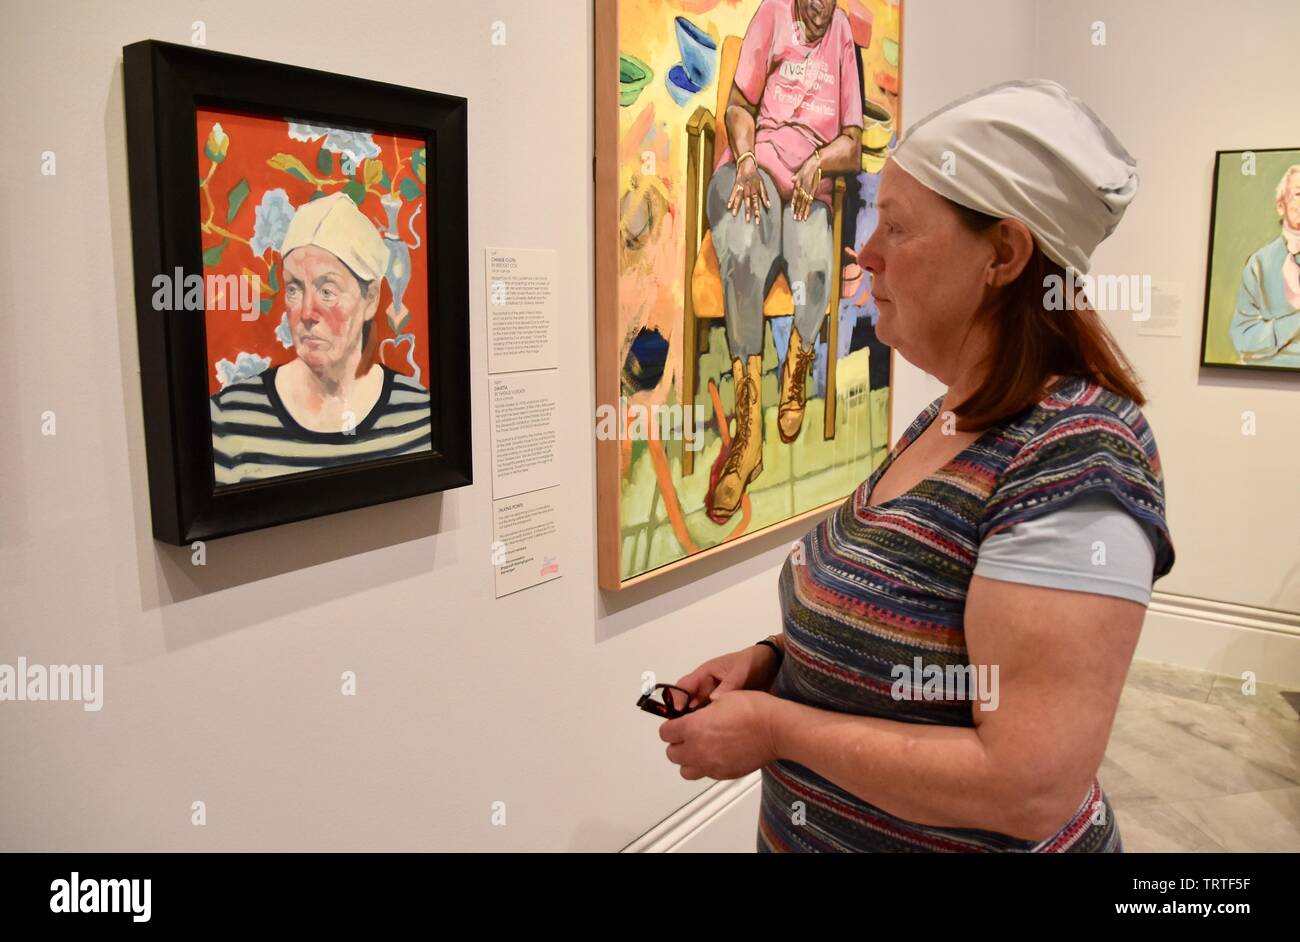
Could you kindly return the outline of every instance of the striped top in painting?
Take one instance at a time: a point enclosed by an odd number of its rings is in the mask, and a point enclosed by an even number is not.
[[[252,378],[231,384],[210,397],[215,484],[222,485],[324,468],[347,463],[375,460],[431,450],[430,393],[415,380],[379,363],[383,371],[383,387],[374,408],[349,432],[319,432],[302,427],[289,413],[275,387],[276,365]]]
[[[1135,403],[1081,377],[1066,377],[1038,403],[989,428],[945,466],[899,496],[869,508],[871,490],[893,461],[938,415],[944,397],[935,400],[906,430],[884,462],[831,514],[804,536],[785,562],[777,582],[787,652],[769,693],[826,710],[908,722],[973,727],[972,700],[954,689],[968,660],[963,625],[966,594],[984,538],[1067,505],[1080,495],[1110,492],[1137,521],[1152,525],[1156,543],[1154,579],[1171,571],[1175,554],[1165,519],[1163,475],[1153,433]],[[759,852],[927,851],[1118,852],[1123,848],[1110,806],[1095,777],[1072,817],[1041,843],[987,830],[933,827],[901,819],[863,800],[796,762],[779,760],[762,768],[762,799],[757,838]],[[915,658],[944,668],[942,699],[894,699],[895,665],[913,668]]]

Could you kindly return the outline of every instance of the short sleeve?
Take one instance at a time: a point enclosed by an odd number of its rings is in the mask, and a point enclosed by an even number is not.
[[[1070,406],[1045,421],[1008,463],[986,505],[979,529],[980,543],[1022,522],[1034,520],[1066,507],[1085,495],[1110,494],[1121,508],[1151,533],[1155,541],[1153,581],[1169,573],[1176,558],[1165,515],[1165,496],[1159,456],[1152,433],[1140,411],[1131,402],[1122,414],[1097,403]]]
[[[1126,512],[1110,492],[1098,490],[1072,501],[1068,506],[1046,515],[1020,523],[986,538],[980,547],[973,575],[997,580],[1113,596],[1148,605],[1151,595],[1157,534]]]
[[[735,84],[750,104],[758,104],[769,74],[776,26],[774,3],[764,1],[753,16],[745,32],[735,73]]]

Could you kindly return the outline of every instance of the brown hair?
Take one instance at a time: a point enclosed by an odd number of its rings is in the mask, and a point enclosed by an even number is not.
[[[990,353],[980,365],[986,372],[978,388],[954,409],[961,431],[983,429],[1038,403],[1047,391],[1047,384],[1052,376],[1082,376],[1142,406],[1145,402],[1135,371],[1098,314],[1080,292],[1072,299],[1073,309],[1053,310],[1046,308],[1046,279],[1054,275],[1066,284],[1066,269],[1047,256],[1035,241],[1033,253],[1018,278],[1001,290],[994,303],[977,315],[989,332]],[[998,218],[951,201],[968,231],[981,232],[998,222]]]
[[[366,280],[340,259],[341,264],[350,272],[357,283],[364,303],[372,284],[378,283],[378,296],[375,315],[364,323],[361,338],[361,355],[355,375],[359,378],[365,376],[378,360],[380,307],[382,307],[384,281],[380,278]]]

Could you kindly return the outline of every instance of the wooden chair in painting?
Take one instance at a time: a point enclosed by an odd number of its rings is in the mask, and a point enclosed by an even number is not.
[[[699,355],[709,351],[709,329],[724,319],[723,292],[719,263],[709,228],[705,204],[708,187],[714,171],[715,154],[726,147],[725,111],[739,58],[743,38],[732,35],[724,39],[717,83],[717,100],[714,112],[701,105],[688,120],[685,269],[682,400],[688,407],[696,401]],[[838,251],[842,243],[845,179],[841,174],[834,179],[832,225],[837,257],[827,312],[820,334],[827,347],[826,385],[823,438],[833,439],[835,431],[836,388],[835,384],[838,341],[838,313],[842,289]],[[766,297],[763,308],[764,319],[794,315],[793,297],[784,271],[777,276]],[[694,452],[682,449],[682,474],[692,474]]]

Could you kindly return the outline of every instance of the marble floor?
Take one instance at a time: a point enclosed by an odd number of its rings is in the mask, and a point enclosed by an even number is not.
[[[1143,661],[1133,661],[1119,705],[1107,751],[1098,777],[1115,811],[1126,852],[1300,852],[1300,716],[1283,695],[1284,688],[1258,684],[1253,695],[1242,694],[1242,679]]]

